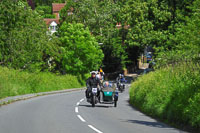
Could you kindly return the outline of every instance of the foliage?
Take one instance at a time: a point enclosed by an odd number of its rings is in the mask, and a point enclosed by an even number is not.
[[[42,92],[60,90],[74,88],[78,88],[84,86],[84,79],[81,79],[80,76],[76,76],[66,75],[62,76],[54,74],[47,72],[40,73],[36,73],[22,72],[18,70],[9,69],[5,67],[0,67],[0,99],[3,98],[10,96],[21,95],[25,94]]]
[[[61,10],[61,23],[65,21],[65,22],[70,23],[74,22],[77,23],[81,23],[88,27],[90,31],[95,37],[99,43],[104,44],[101,46],[105,55],[104,61],[104,65],[109,68],[111,68],[107,70],[115,70],[112,68],[123,68],[132,62],[137,62],[138,57],[143,51],[146,46],[152,46],[157,52],[153,54],[162,61],[164,60],[169,60],[165,57],[170,55],[169,62],[173,62],[178,59],[172,61],[173,57],[181,58],[191,52],[187,50],[183,53],[181,48],[183,43],[179,40],[184,40],[184,35],[185,34],[181,35],[186,30],[189,34],[195,27],[192,23],[198,26],[198,20],[197,16],[199,7],[199,0],[178,0],[174,1],[166,0],[134,0],[136,1],[128,0],[110,0],[106,1],[92,0],[83,0],[81,1],[67,0],[67,3],[63,10]],[[36,3],[44,4],[49,5],[53,0],[49,0],[47,1],[37,1]],[[117,29],[116,26],[117,22],[121,24],[121,28]],[[73,10],[73,15],[68,15],[68,12]],[[195,49],[191,44],[186,46]],[[180,56],[172,54],[174,53],[181,53]],[[166,51],[173,51],[168,53],[166,55]],[[191,24],[190,27],[186,24]],[[109,63],[111,59],[113,62]],[[166,62],[162,64],[168,64]],[[198,35],[196,34],[190,34],[193,35]],[[198,28],[194,30],[197,31]],[[187,41],[186,43],[191,43]]]
[[[62,53],[61,56],[62,63],[62,67],[67,73],[74,74],[84,74],[89,72],[92,70],[96,70],[100,67],[103,56],[102,50],[100,48],[97,41],[96,40],[90,33],[89,29],[88,28],[84,28],[84,25],[77,23],[76,25],[75,23],[71,24],[63,23],[60,28],[59,31],[59,38],[61,43],[60,45]]]
[[[169,37],[169,41],[168,39],[167,44],[177,44],[173,46],[171,46],[171,51],[161,51],[158,53],[157,60],[157,67],[163,66],[164,65],[173,64],[179,62],[191,61],[192,60],[198,62],[199,62],[200,58],[199,54],[200,52],[200,44],[199,46],[200,41],[199,38],[200,38],[199,34],[200,26],[200,22],[199,7],[200,3],[199,1],[195,1],[190,7],[187,7],[191,10],[190,17],[186,17],[184,23],[181,23],[177,24],[175,29],[176,31],[172,36],[172,33]]]
[[[48,37],[46,34],[46,26],[42,19],[38,15],[38,14],[30,9],[27,4],[21,1],[3,0],[2,0],[0,4],[1,15],[0,16],[0,61],[2,65],[7,66],[18,69],[26,69],[30,71],[39,71],[41,70],[41,66],[45,63],[43,60],[43,51],[47,48],[48,42]]]
[[[37,6],[35,10],[38,11],[43,11],[43,14],[41,15],[47,14],[51,14],[52,13],[51,9],[52,11],[52,8],[48,6]]]
[[[152,116],[155,116],[173,123],[179,124],[182,126],[190,126],[197,129],[200,129],[200,110],[199,106],[200,84],[200,76],[199,78],[200,70],[200,65],[196,63],[192,62],[188,62],[186,63],[182,63],[157,70],[141,77],[135,82],[132,84],[130,92],[130,100],[133,105]]]
[[[45,5],[46,6],[51,6],[53,2],[54,3],[63,3],[67,0],[33,0],[34,4],[37,6]]]
[[[113,1],[111,0],[106,1],[90,0],[86,0],[78,1],[74,2],[73,0],[68,0],[66,6],[61,10],[60,15],[61,19],[61,23],[64,22],[71,23],[73,22],[77,23],[81,23],[85,25],[85,27],[88,27],[90,31],[95,37],[100,44],[102,44],[101,46],[105,55],[104,61],[104,65],[111,68],[110,71],[112,70],[115,71],[117,67],[115,66],[120,66],[120,68],[124,68],[127,57],[127,56],[125,52],[125,46],[121,45],[123,40],[124,40],[122,36],[122,30],[116,28],[118,11],[119,13],[120,9],[120,6]],[[67,14],[73,7],[73,15],[67,15]],[[110,62],[112,60],[113,64]]]
[[[40,15],[44,18],[55,18],[57,17],[53,14],[52,13],[52,7],[50,6],[37,6],[35,10],[38,14],[39,12],[39,16]]]

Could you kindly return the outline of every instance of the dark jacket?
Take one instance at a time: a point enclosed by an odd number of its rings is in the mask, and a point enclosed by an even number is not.
[[[87,88],[97,88],[97,85],[101,85],[100,80],[99,79],[90,77],[90,78],[87,79],[86,84]]]

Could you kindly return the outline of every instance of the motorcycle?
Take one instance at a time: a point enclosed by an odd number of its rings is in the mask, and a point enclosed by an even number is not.
[[[119,81],[118,84],[118,88],[120,92],[123,92],[125,89],[125,84],[123,82]]]
[[[95,107],[95,103],[96,105],[98,100],[97,95],[98,89],[96,88],[92,88],[91,97],[91,101],[92,107]]]
[[[90,95],[90,98],[87,99],[87,102],[91,103],[93,108],[94,107],[96,106],[94,105],[98,103],[103,104],[114,104],[114,107],[117,107],[118,96],[118,92],[117,88],[113,85],[113,87],[105,87],[101,88],[99,96],[98,95],[98,89],[96,88],[92,88]]]

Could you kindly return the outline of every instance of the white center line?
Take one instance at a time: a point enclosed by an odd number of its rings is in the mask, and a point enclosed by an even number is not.
[[[85,99],[81,99],[80,102],[81,102]]]
[[[75,107],[75,112],[78,113],[78,107]]]
[[[104,133],[102,132],[91,125],[88,125],[89,127],[98,133]]]
[[[80,103],[81,102],[77,102],[77,107]]]
[[[79,115],[76,116],[83,122],[87,122]]]

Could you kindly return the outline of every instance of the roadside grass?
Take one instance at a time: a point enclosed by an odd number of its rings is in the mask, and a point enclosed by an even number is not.
[[[169,123],[174,124],[178,126],[190,128],[195,131],[200,131],[200,64],[196,64],[191,62],[189,63],[184,63],[178,64],[174,66],[169,66],[165,68],[160,69],[145,75],[139,78],[134,82],[132,83],[130,93],[130,100],[131,104],[135,106],[144,112],[151,116],[156,117],[165,121]]]
[[[42,73],[36,73],[22,72],[18,70],[9,69],[5,67],[0,67],[0,99],[10,96],[22,95],[25,94],[43,92],[49,91],[64,90],[62,89],[78,88],[83,87],[85,82],[84,79],[79,78],[82,76],[62,75],[58,75],[46,72]]]

